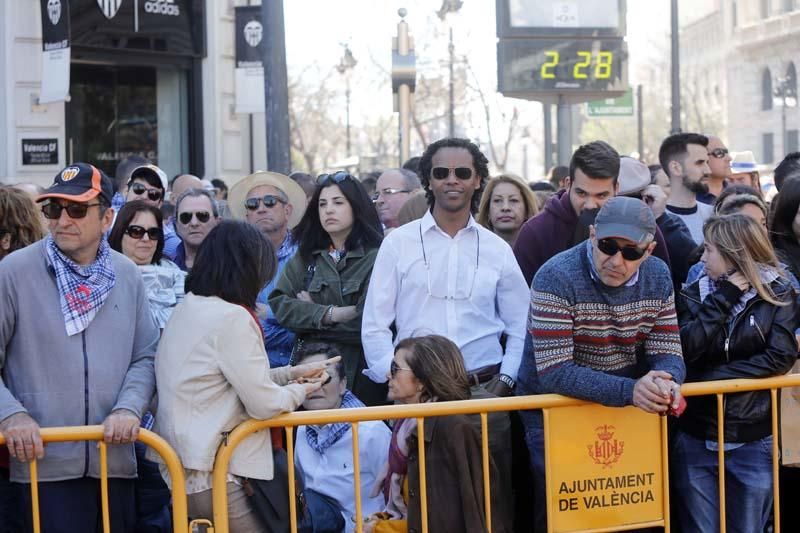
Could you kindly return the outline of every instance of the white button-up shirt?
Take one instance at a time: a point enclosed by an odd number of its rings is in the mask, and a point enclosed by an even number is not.
[[[326,450],[325,454],[320,454],[307,443],[306,426],[301,426],[297,433],[295,453],[295,464],[303,472],[305,488],[314,490],[332,499],[337,502],[345,519],[346,531],[351,533],[355,528],[355,503],[352,441],[352,431],[347,431],[343,437]],[[374,498],[368,497],[388,460],[391,431],[382,421],[367,421],[358,423],[359,433],[359,458],[362,506],[362,518],[384,510],[383,492]],[[318,427],[320,441],[323,441],[330,426]]]
[[[396,342],[409,337],[436,334],[449,338],[461,349],[468,372],[501,362],[500,372],[516,379],[521,360],[530,292],[510,247],[505,241],[477,223],[471,216],[467,225],[452,238],[438,227],[431,213],[427,212],[423,218],[396,229],[384,239],[375,262],[363,312],[362,343],[368,368],[363,372],[375,382],[385,382],[394,351],[394,346],[390,326],[394,321],[397,331]],[[503,332],[507,336],[505,354],[499,341]]]

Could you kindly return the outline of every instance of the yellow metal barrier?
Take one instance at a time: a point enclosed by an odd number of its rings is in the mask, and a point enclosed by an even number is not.
[[[138,440],[152,448],[161,456],[169,471],[173,484],[172,498],[173,520],[173,533],[189,533],[184,471],[181,463],[176,453],[165,440],[151,431],[140,429]],[[79,441],[98,441],[100,452],[102,520],[105,533],[110,533],[108,485],[107,445],[103,440],[103,427],[99,425],[91,426],[41,428],[41,437],[45,444],[58,442]],[[31,495],[34,533],[40,533],[37,460],[29,462],[31,484]],[[0,434],[0,445],[5,445],[5,439]]]
[[[350,423],[353,432],[354,482],[355,502],[358,518],[362,510],[358,455],[358,422],[410,418],[416,419],[418,436],[424,434],[424,418],[452,415],[481,415],[483,468],[485,495],[485,513],[487,525],[491,529],[491,512],[489,487],[488,440],[487,413],[523,410],[548,410],[574,406],[596,406],[588,402],[557,395],[543,395],[448,402],[289,413],[269,420],[249,420],[236,427],[218,449],[213,476],[213,492],[214,525],[216,533],[229,533],[226,479],[229,463],[236,446],[252,433],[274,427],[292,428],[304,425],[321,425],[333,423]],[[772,412],[775,533],[780,533],[779,485],[778,480],[779,453],[777,389],[800,386],[800,374],[755,380],[740,379],[688,384],[682,387],[683,396],[716,395],[721,410],[723,394],[762,390],[771,390],[773,407]],[[668,508],[669,503],[666,423],[663,419],[659,424],[664,430],[657,451],[663,459],[661,463],[662,488],[665,500],[664,516],[659,520],[636,524],[621,524],[614,527],[586,528],[579,530],[585,532],[618,531],[650,526],[663,526],[668,533],[670,528]],[[291,532],[297,532],[297,512],[295,508],[295,470],[293,458],[294,444],[291,431],[287,431],[287,444],[289,481]],[[426,482],[424,439],[419,439],[420,486],[422,529],[423,533],[428,531],[427,517]],[[725,531],[724,451],[719,453],[720,473],[720,509],[721,531]],[[720,410],[718,416],[720,450],[724,450],[724,413]],[[362,524],[360,520],[355,525],[358,532],[362,532]],[[552,519],[547,526],[552,531]]]

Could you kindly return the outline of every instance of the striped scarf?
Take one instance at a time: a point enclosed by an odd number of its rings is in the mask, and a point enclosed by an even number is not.
[[[105,239],[101,240],[95,261],[86,266],[79,265],[67,257],[57,246],[51,235],[47,235],[45,246],[50,262],[54,269],[57,285],[60,295],[61,308],[64,317],[67,335],[71,336],[82,332],[88,327],[107,298],[115,284],[115,273],[111,265],[110,247]]]

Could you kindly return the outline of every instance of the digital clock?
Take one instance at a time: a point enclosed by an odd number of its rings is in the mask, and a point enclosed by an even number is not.
[[[594,93],[607,93],[627,90],[627,51],[624,41],[618,38],[594,39],[580,39],[503,39],[498,44],[498,65],[504,66],[499,72],[499,91],[507,96],[531,97],[558,94],[562,95]]]

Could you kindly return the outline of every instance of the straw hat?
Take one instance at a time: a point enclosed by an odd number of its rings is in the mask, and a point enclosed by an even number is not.
[[[293,228],[299,223],[305,211],[307,201],[305,193],[301,187],[293,180],[287,176],[276,172],[259,171],[245,177],[230,188],[228,198],[228,204],[234,219],[245,220],[246,210],[244,204],[248,194],[255,187],[266,185],[274,187],[285,193],[293,209],[288,221],[288,228]]]

